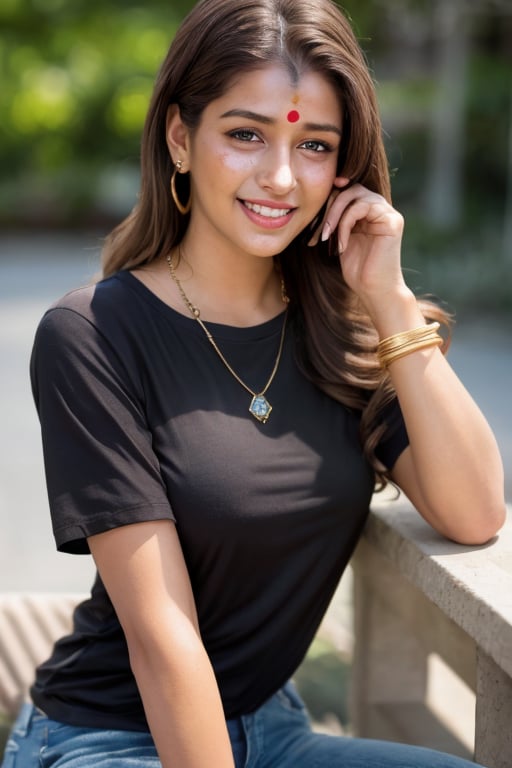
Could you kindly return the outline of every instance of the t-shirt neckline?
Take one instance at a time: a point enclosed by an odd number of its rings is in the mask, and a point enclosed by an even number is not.
[[[244,327],[234,326],[207,321],[203,321],[215,338],[237,341],[246,341],[270,338],[281,332],[286,310],[285,310],[269,320],[257,325]],[[126,284],[130,289],[135,291],[143,300],[149,303],[159,312],[175,323],[179,323],[190,331],[204,335],[204,331],[196,320],[181,313],[166,303],[128,270],[123,270],[112,276]]]

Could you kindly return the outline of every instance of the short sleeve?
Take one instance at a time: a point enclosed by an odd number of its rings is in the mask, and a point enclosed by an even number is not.
[[[386,423],[387,429],[383,438],[379,443],[376,450],[376,456],[390,472],[401,454],[409,444],[409,440],[401,409],[397,398],[395,397],[385,408],[382,415],[382,421]]]
[[[56,307],[47,312],[37,330],[31,361],[31,378],[34,397],[41,425],[46,478],[54,534],[58,550],[73,553],[89,553],[87,537],[123,525],[157,519],[174,519],[160,472],[158,460],[152,448],[152,438],[145,419],[142,387],[138,383],[135,367],[126,363],[108,337],[98,329],[90,319],[67,307]]]

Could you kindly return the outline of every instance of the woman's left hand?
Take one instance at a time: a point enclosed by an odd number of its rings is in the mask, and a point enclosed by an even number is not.
[[[373,309],[386,302],[387,297],[395,296],[405,288],[400,261],[401,240],[404,226],[403,217],[380,195],[371,191],[359,184],[340,190],[334,190],[328,201],[326,215],[309,243],[314,246],[320,239],[325,240],[331,237],[337,237],[342,271],[348,286],[357,294],[371,314]],[[335,181],[335,186],[344,187],[348,182],[347,178],[339,177]]]

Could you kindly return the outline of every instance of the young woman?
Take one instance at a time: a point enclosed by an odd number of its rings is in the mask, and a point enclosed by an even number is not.
[[[312,734],[302,702],[289,680],[305,654],[361,532],[375,483],[396,482],[436,531],[460,543],[481,545],[494,535],[504,520],[503,475],[497,448],[487,424],[442,355],[436,308],[419,304],[404,283],[400,266],[401,215],[393,210],[373,84],[348,22],[329,0],[201,0],[182,25],[159,74],[143,137],[141,194],[136,208],[106,241],[103,281],[67,295],[47,312],[37,332],[32,363],[34,393],[42,425],[48,488],[57,547],[62,551],[93,554],[99,573],[90,598],[75,613],[73,634],[58,642],[50,659],[38,669],[31,704],[24,707],[7,748],[4,768],[156,767],[171,768],[421,766],[452,768],[470,763],[435,752],[400,745]]]

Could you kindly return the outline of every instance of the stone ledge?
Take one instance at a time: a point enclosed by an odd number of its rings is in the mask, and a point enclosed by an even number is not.
[[[478,762],[491,768],[512,768],[512,560],[512,516],[509,508],[507,521],[499,535],[485,546],[467,547],[443,539],[425,523],[406,500],[375,504],[353,558],[355,643],[352,694],[352,719],[356,735],[375,738],[389,738],[449,751],[465,756],[470,748]],[[431,679],[430,659],[437,654],[475,694],[476,718],[462,721],[457,699],[447,701],[449,714],[440,719],[432,708],[428,693]],[[464,732],[464,744],[451,738]]]
[[[512,509],[508,508],[507,521],[498,535],[488,544],[478,547],[463,546],[443,539],[423,520],[407,501],[391,501],[374,505],[364,535],[365,539],[390,560],[404,577],[415,586],[465,632],[512,678]]]

